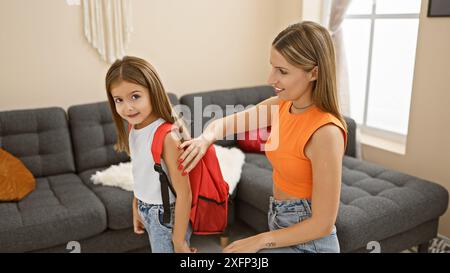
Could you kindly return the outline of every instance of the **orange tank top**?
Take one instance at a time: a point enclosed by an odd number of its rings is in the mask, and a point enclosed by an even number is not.
[[[294,114],[290,113],[291,101],[280,100],[279,107],[279,120],[273,120],[271,133],[267,141],[266,145],[276,145],[276,140],[272,139],[276,137],[275,128],[279,125],[278,138],[278,144],[275,149],[266,151],[266,155],[271,163],[273,168],[273,180],[276,186],[284,192],[299,198],[311,199],[313,182],[311,161],[304,155],[304,149],[308,141],[317,129],[327,124],[334,124],[342,129],[345,146],[347,141],[347,134],[341,122],[333,115],[329,113],[321,111],[318,107],[314,106],[299,114]]]

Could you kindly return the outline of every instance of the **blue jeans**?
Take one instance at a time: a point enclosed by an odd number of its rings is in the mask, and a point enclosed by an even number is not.
[[[163,223],[163,214],[164,210],[162,205],[148,204],[142,201],[138,200],[138,213],[141,218],[149,237],[151,248],[153,253],[174,253],[174,250],[172,242],[172,232],[173,228],[175,207],[175,203],[170,204],[171,216],[170,223]],[[186,240],[189,244],[191,233],[192,233],[191,224],[189,224],[186,236]]]
[[[311,209],[311,202],[305,199],[291,200],[276,200],[272,197],[270,197],[270,204],[268,216],[269,230],[275,230],[285,228],[310,218],[312,214]],[[340,249],[335,226],[334,226],[331,234],[325,237],[293,246],[280,248],[266,249],[261,250],[260,253],[339,253]]]

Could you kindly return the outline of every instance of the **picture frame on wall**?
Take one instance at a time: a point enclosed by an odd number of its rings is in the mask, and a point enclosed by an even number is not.
[[[427,17],[450,17],[450,0],[429,0]]]

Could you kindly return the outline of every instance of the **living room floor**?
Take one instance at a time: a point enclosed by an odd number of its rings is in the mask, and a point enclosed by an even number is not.
[[[199,253],[222,253],[222,248],[220,242],[220,235],[192,235],[191,240],[191,246],[197,248]],[[236,219],[232,229],[231,228],[229,239],[229,243],[241,239],[257,234],[252,229],[240,220]]]

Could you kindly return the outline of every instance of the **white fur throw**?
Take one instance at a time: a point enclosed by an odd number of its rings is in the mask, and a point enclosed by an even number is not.
[[[216,145],[214,145],[224,179],[229,185],[229,191],[231,195],[240,179],[243,165],[245,161],[245,156],[243,152],[237,148],[227,148]],[[90,177],[94,184],[99,184],[107,186],[112,186],[119,187],[128,191],[133,191],[133,186],[132,167],[130,162],[125,163],[121,163],[118,165],[114,165],[102,171],[98,171]]]

